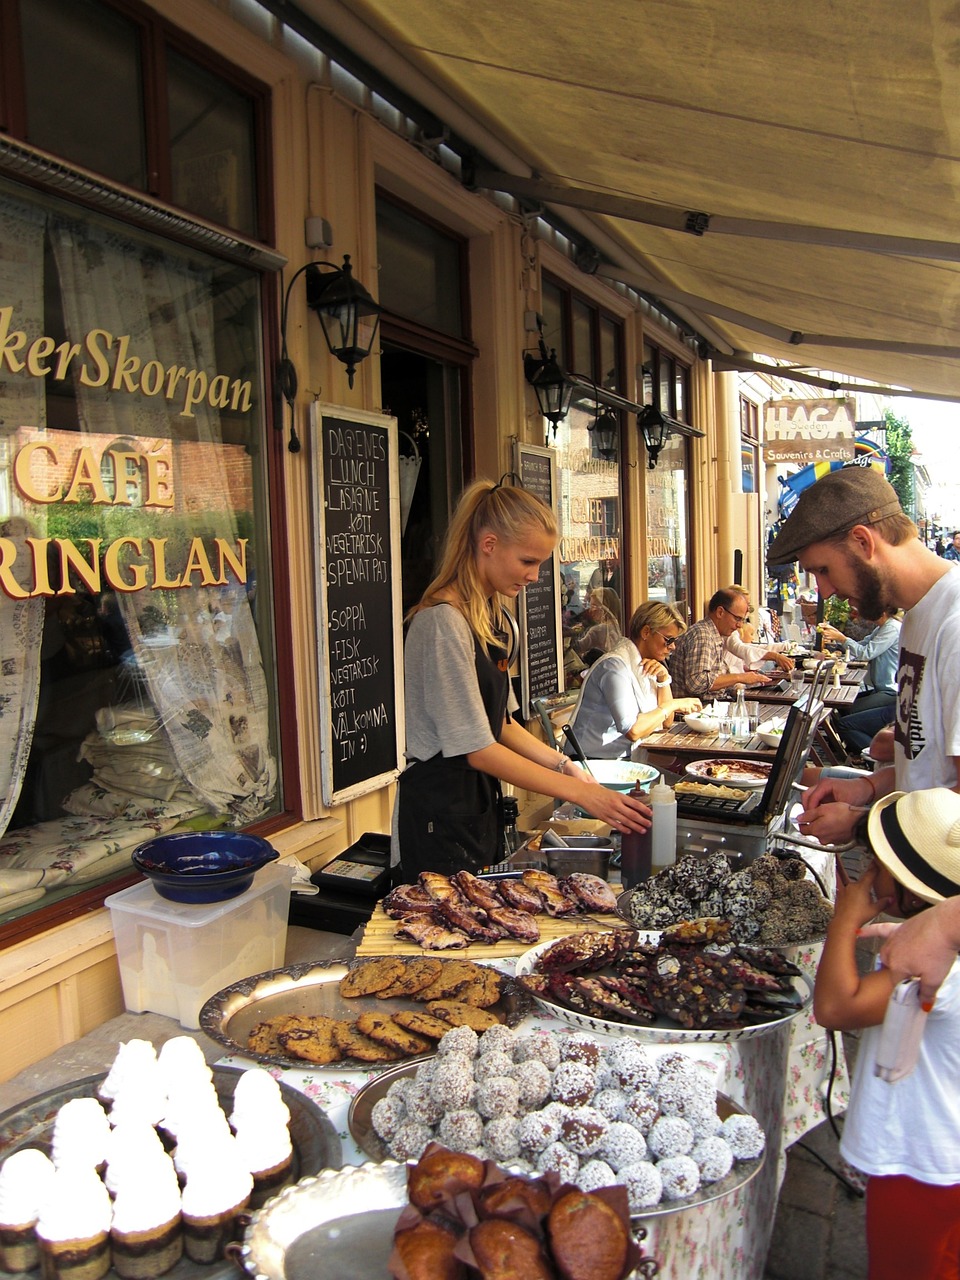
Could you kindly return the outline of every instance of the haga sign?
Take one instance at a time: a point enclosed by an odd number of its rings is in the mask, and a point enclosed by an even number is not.
[[[765,406],[764,428],[764,454],[767,462],[786,462],[845,461],[854,459],[855,404],[852,399],[822,399],[769,401]]]

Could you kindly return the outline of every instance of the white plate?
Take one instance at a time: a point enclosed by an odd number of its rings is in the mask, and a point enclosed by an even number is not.
[[[597,781],[606,788],[627,792],[638,784],[645,787],[653,783],[660,775],[660,771],[648,764],[626,760],[588,759],[587,763],[591,772]]]
[[[396,1221],[407,1202],[407,1166],[392,1160],[320,1173],[287,1188],[253,1216],[240,1252],[243,1268],[257,1280],[340,1280],[347,1274],[354,1280],[377,1280],[386,1275]]]
[[[692,761],[686,766],[685,773],[699,781],[745,788],[764,788],[768,782],[771,769],[770,762],[722,758]]]
[[[597,1034],[635,1039],[643,1042],[660,1044],[729,1043],[762,1035],[773,1029],[781,1027],[806,1010],[812,1001],[812,986],[802,973],[792,979],[804,998],[802,1005],[783,1018],[755,1025],[729,1029],[685,1029],[670,1021],[659,1019],[650,1024],[630,1024],[592,1017],[530,993],[544,1011],[573,1026],[586,1029]],[[517,962],[516,973],[517,978],[534,973],[539,956],[558,940],[541,942],[523,954]],[[659,942],[660,931],[638,931],[638,941],[649,943]]]

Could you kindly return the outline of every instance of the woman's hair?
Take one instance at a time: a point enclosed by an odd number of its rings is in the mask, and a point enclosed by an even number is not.
[[[619,628],[621,613],[621,604],[619,596],[613,589],[606,587],[598,587],[590,591],[588,604],[599,609],[604,616],[603,621],[614,621]]]
[[[477,551],[481,537],[487,530],[509,545],[518,543],[532,532],[541,533],[555,541],[559,533],[553,510],[537,496],[521,486],[480,480],[470,485],[462,494],[447,530],[438,570],[417,604],[409,611],[407,618],[446,599],[451,588],[472,631],[486,647],[495,644],[507,625],[503,600],[497,594],[489,604],[480,580],[477,563]]]
[[[686,629],[686,622],[675,604],[658,601],[647,601],[637,608],[629,621],[627,634],[630,640],[637,643],[645,626],[654,631],[661,631],[668,626],[676,626],[682,634]]]

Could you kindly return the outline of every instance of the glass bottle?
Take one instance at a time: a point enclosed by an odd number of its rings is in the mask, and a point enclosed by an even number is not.
[[[745,738],[749,736],[749,716],[745,698],[745,686],[741,684],[736,684],[736,700],[732,715],[732,733],[735,738]]]

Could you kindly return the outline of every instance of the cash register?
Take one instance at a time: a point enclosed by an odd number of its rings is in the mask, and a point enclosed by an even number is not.
[[[390,835],[378,833],[365,833],[355,843],[309,877],[320,892],[312,896],[292,895],[288,923],[350,935],[369,920],[377,903],[390,890]]]

